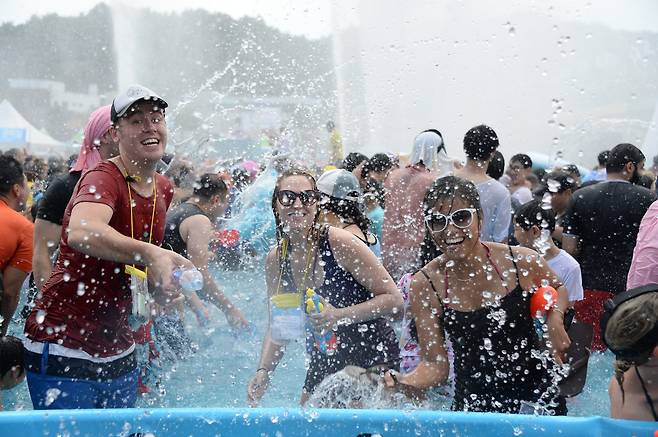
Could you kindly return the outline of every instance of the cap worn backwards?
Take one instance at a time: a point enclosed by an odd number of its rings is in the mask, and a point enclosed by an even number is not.
[[[144,100],[153,100],[159,108],[163,110],[169,106],[164,99],[151,90],[141,85],[133,85],[113,99],[111,110],[111,119],[112,123],[116,123],[118,119],[126,115],[130,108],[139,101]]]

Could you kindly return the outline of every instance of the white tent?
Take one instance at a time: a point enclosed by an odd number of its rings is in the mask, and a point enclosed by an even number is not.
[[[6,150],[16,147],[25,147],[30,154],[40,156],[59,156],[65,153],[64,144],[54,139],[45,133],[36,128],[19,113],[9,101],[3,100],[0,104],[0,150]]]

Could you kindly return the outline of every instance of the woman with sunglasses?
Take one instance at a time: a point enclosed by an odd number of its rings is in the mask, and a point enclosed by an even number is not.
[[[270,251],[266,259],[266,279],[270,303],[269,326],[263,342],[258,369],[248,385],[248,401],[255,406],[265,393],[272,373],[282,358],[287,342],[305,338],[310,360],[301,400],[302,405],[314,389],[325,377],[351,365],[369,368],[376,366],[389,369],[397,366],[399,351],[395,334],[386,318],[400,310],[402,301],[392,279],[367,246],[346,230],[318,225],[318,193],[315,180],[309,173],[299,170],[286,172],[279,177],[272,198],[272,205],[277,231],[277,246]],[[323,311],[319,313],[312,311],[307,317],[311,328],[309,333],[304,332],[303,314],[308,304],[308,288],[320,297]]]
[[[421,361],[412,372],[405,374],[389,372],[384,375],[386,383],[390,388],[412,393],[446,383],[449,371],[444,332],[449,336],[454,352],[455,394],[452,409],[458,411],[471,411],[514,413],[567,414],[564,399],[557,397],[557,382],[553,372],[554,361],[539,339],[530,310],[530,298],[538,286],[548,284],[558,290],[558,300],[548,312],[546,321],[548,336],[558,355],[562,354],[570,343],[561,321],[568,303],[566,290],[536,252],[525,248],[481,241],[482,213],[477,189],[473,183],[454,176],[437,179],[425,195],[424,204],[426,230],[434,243],[442,253],[413,275],[410,291],[410,311],[417,327]]]

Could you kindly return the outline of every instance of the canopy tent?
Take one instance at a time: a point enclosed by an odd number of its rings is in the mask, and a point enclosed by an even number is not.
[[[65,152],[65,148],[63,143],[58,141],[36,128],[19,113],[9,101],[3,100],[0,104],[0,150],[7,150],[13,148],[25,147],[29,154],[40,156],[62,156]]]

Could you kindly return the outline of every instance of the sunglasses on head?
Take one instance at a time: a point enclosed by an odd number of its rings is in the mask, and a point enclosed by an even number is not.
[[[435,233],[444,231],[447,227],[449,222],[452,222],[455,227],[462,229],[469,227],[473,221],[474,215],[476,213],[476,209],[470,208],[465,208],[454,211],[447,215],[436,212],[431,213],[425,217],[425,225],[431,232]]]
[[[316,203],[318,199],[318,192],[314,190],[308,190],[300,192],[296,192],[288,190],[277,191],[277,199],[281,205],[285,207],[289,207],[293,205],[298,197],[302,205],[307,206],[312,205]]]

